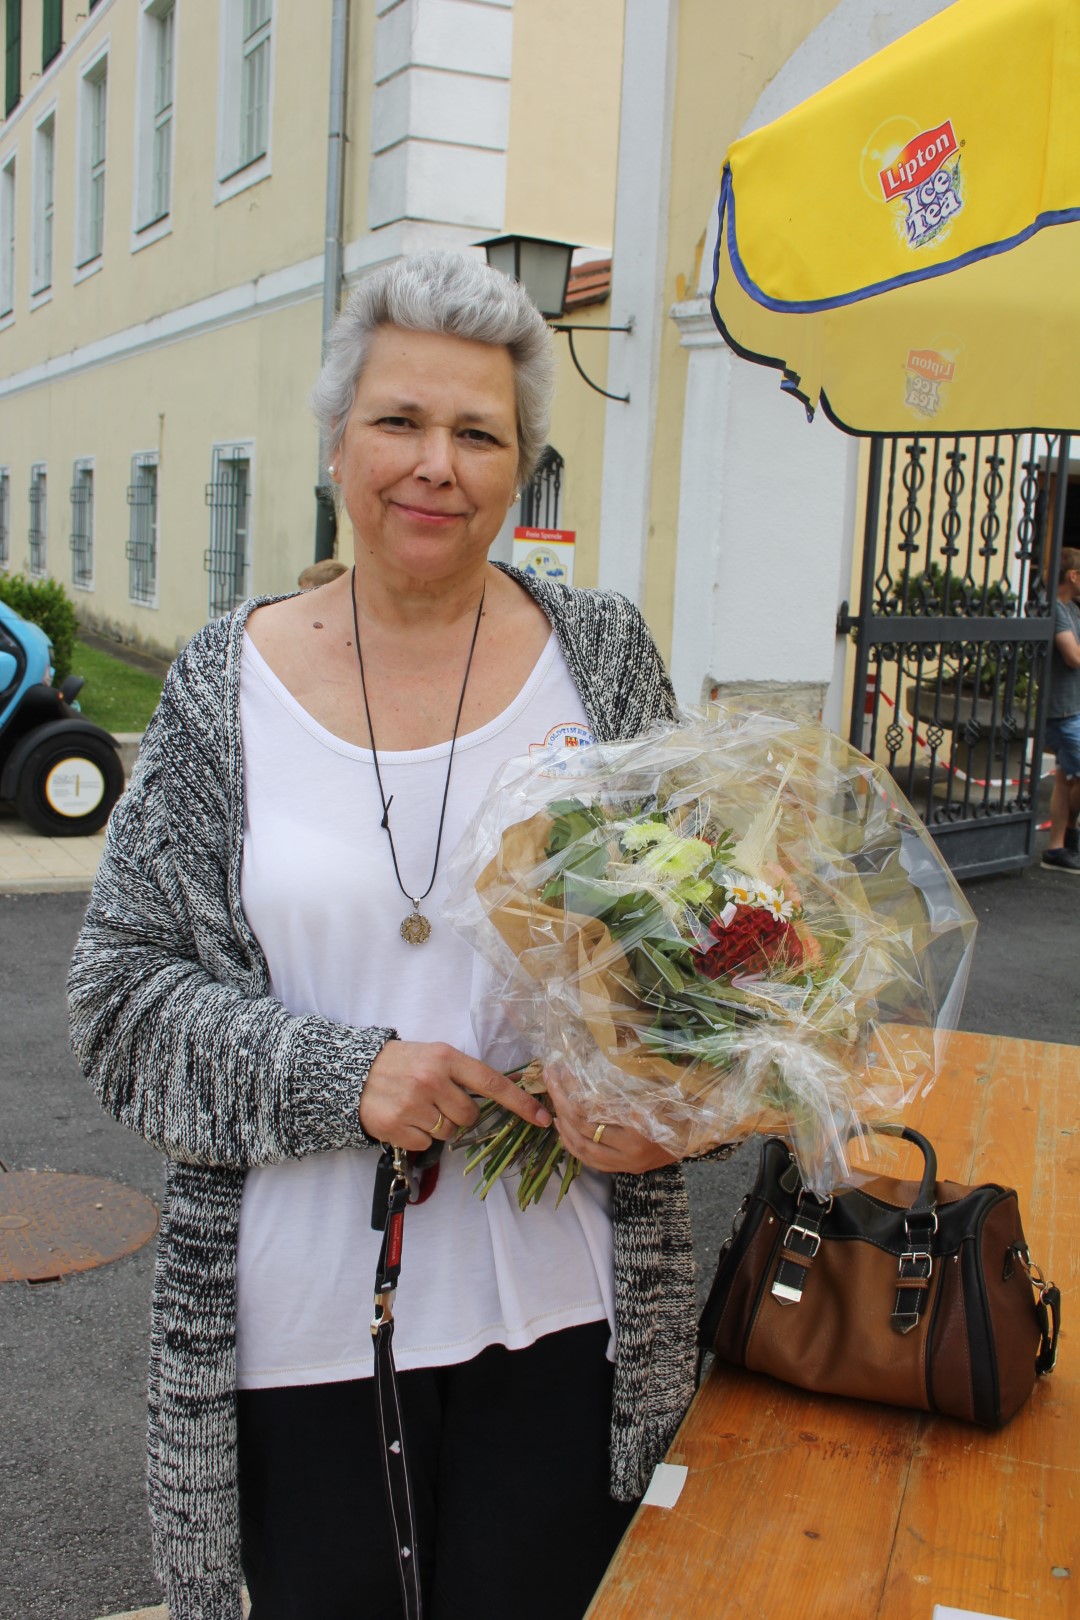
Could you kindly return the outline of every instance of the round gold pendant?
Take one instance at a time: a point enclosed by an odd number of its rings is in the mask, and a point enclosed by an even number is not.
[[[417,908],[403,920],[400,927],[400,933],[403,940],[410,945],[418,945],[427,941],[431,933],[431,925],[429,921]]]

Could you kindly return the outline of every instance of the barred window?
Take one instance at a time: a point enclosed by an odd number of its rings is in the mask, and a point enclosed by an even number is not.
[[[7,570],[10,565],[10,478],[9,469],[0,469],[0,569]]]
[[[28,534],[29,556],[29,572],[32,576],[41,577],[46,573],[47,557],[47,472],[45,464],[37,463],[31,467],[31,481],[28,494],[29,504],[29,525]]]
[[[158,579],[158,458],[156,452],[143,452],[132,456],[131,479],[127,492],[129,511],[129,536],[125,554],[129,564],[129,596],[132,602],[156,607]]]
[[[86,590],[92,589],[94,580],[94,477],[93,464],[88,461],[75,461],[71,496],[71,533],[69,542],[72,556],[72,582],[75,587]]]
[[[522,491],[520,522],[524,527],[554,529],[560,528],[562,478],[564,467],[564,460],[554,447],[549,444],[544,447],[532,478]]]
[[[250,594],[251,554],[250,513],[251,498],[250,475],[251,471],[250,444],[214,447],[211,482],[206,486],[206,500],[210,510],[210,545],[204,555],[204,565],[209,575],[209,613],[213,618],[230,611]]]

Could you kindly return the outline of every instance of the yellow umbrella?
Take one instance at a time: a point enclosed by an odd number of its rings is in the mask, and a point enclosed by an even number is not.
[[[732,347],[748,358],[784,369],[784,386],[851,433],[913,434],[1080,428],[1080,0],[957,0],[952,6],[771,124],[734,143],[724,167],[713,301],[715,320]]]

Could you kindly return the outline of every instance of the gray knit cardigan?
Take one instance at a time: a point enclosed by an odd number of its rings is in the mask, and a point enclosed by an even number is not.
[[[373,1146],[359,1124],[358,1105],[369,1067],[393,1029],[344,1026],[318,1016],[292,1016],[268,994],[268,965],[240,905],[244,811],[239,689],[244,624],[256,601],[201,630],[173,665],[127,792],[116,808],[68,980],[73,1047],[106,1112],[163,1150],[167,1169],[153,1293],[149,1379],[148,1484],[156,1570],[166,1588],[171,1620],[240,1620],[234,1354],[238,1223],[246,1168],[328,1150]],[[640,1493],[671,1439],[694,1391],[694,1301],[690,1223],[683,1173],[676,1167],[614,1179],[617,1354],[611,1440],[612,1494],[627,1500]],[[598,739],[627,739],[674,710],[671,684],[640,613],[621,596],[539,583],[508,569],[549,617]]]

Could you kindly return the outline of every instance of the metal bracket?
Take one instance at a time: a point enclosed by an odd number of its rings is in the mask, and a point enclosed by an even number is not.
[[[588,386],[606,398],[618,402],[629,403],[630,394],[616,395],[602,388],[591,379],[584,370],[577,356],[574,344],[574,333],[579,332],[619,332],[628,333],[633,330],[633,319],[628,324],[612,326],[574,326],[556,322],[550,323],[552,331],[567,333],[571,358],[576,369]]]
[[[860,621],[859,616],[851,614],[849,610],[849,601],[843,600],[839,607],[836,622],[836,636],[846,636],[858,628]]]

